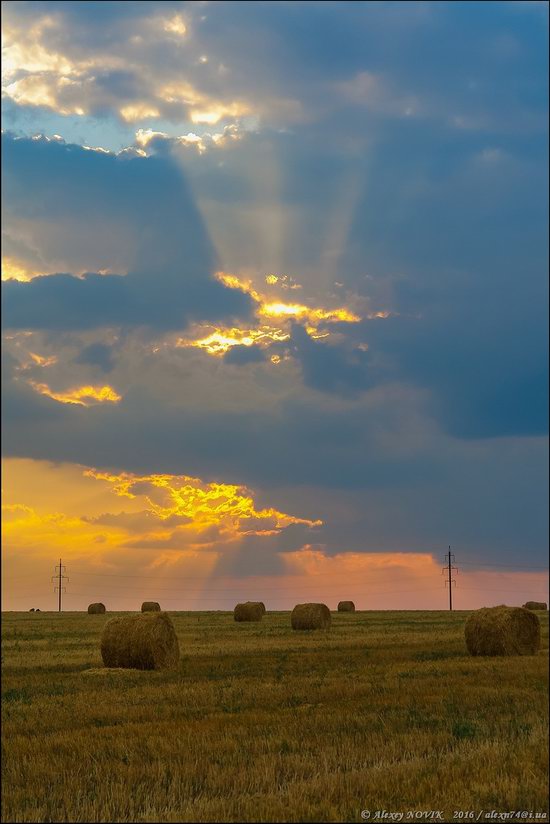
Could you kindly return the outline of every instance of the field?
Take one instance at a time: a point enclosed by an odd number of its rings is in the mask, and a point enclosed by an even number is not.
[[[3,772],[2,820],[6,822],[230,822],[361,821],[361,810],[399,812],[441,810],[445,821],[453,821],[453,811],[523,811],[547,813],[547,708],[548,614],[541,614],[544,647],[537,656],[501,659],[472,659],[464,649],[463,628],[467,612],[362,612],[350,615],[334,614],[330,632],[292,632],[288,613],[269,613],[260,624],[235,624],[230,613],[172,613],[183,657],[178,672],[103,671],[99,651],[101,628],[111,615],[3,613]]]

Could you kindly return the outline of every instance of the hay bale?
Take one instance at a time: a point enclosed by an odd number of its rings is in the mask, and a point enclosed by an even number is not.
[[[104,665],[110,668],[130,668],[142,670],[151,670],[175,668],[179,661],[179,643],[171,619],[166,613],[153,612],[145,614],[135,614],[112,618],[105,624],[101,639],[101,653]]]
[[[355,612],[355,605],[353,601],[340,601],[337,608],[338,612]]]
[[[31,612],[35,612],[35,609],[34,608],[30,608],[29,612],[30,611]]]
[[[291,625],[293,629],[298,630],[329,629],[331,622],[331,614],[329,609],[325,604],[319,603],[306,603],[304,604],[297,604],[294,608],[291,614]]]
[[[36,607],[35,612],[39,612],[41,611],[38,607],[37,609]]]
[[[106,611],[105,605],[100,602],[96,603],[93,603],[88,606],[88,614],[104,614]]]
[[[537,611],[546,611],[548,608],[547,603],[543,602],[529,601],[522,606],[528,610]]]
[[[234,620],[238,622],[252,622],[261,621],[263,616],[265,613],[265,605],[261,602],[248,602],[237,604],[234,609]]]
[[[161,610],[160,606],[158,602],[143,602],[141,608],[141,612],[157,612]]]
[[[528,655],[534,654],[540,649],[540,621],[534,613],[522,607],[509,607],[502,605],[496,607],[479,609],[470,615],[465,625],[465,638],[467,648],[471,655],[493,656]]]

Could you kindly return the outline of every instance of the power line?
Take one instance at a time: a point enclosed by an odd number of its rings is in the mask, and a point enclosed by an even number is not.
[[[406,590],[396,590],[372,592],[368,594],[378,597],[377,596],[397,594],[410,594],[420,592],[429,592],[439,591],[439,587],[430,587],[430,588]],[[77,595],[78,596],[92,596],[96,594],[95,592],[72,591],[71,593],[68,593],[68,597]],[[117,592],[109,593],[109,594],[118,596],[121,600],[135,600],[135,596],[125,595],[119,597]],[[184,592],[180,594],[180,598],[176,597],[169,597],[162,599],[168,602],[180,600],[181,596],[187,594]],[[220,596],[211,596],[205,595],[201,598],[208,599],[213,599],[218,600]]]
[[[202,598],[210,598],[215,599],[220,597],[224,594],[239,593],[250,591],[250,587],[243,585],[240,589],[230,590],[219,590],[181,589],[183,590],[166,589],[162,590],[155,586],[155,592],[159,592],[166,593],[168,596],[172,594],[182,596],[189,594],[198,595]],[[439,589],[439,587],[424,587],[404,591],[400,590],[366,590],[361,587],[361,593],[372,596],[384,594],[390,594],[406,592],[415,592],[434,591]],[[137,593],[145,591],[144,587],[137,589],[127,587],[106,592],[107,595],[118,596],[120,592],[126,592],[130,590]],[[283,588],[274,589],[262,587],[257,590],[266,593],[279,593],[283,595],[294,591]],[[74,590],[69,594],[93,595],[97,594],[97,590],[93,591],[85,590]],[[320,587],[316,590],[326,592],[327,589],[341,591],[341,587]]]
[[[510,589],[495,589],[491,588],[489,589],[485,587],[465,587],[461,586],[461,591],[465,590],[472,591],[495,592],[509,592],[518,593],[518,588]],[[542,594],[542,589],[541,592]]]
[[[531,570],[548,572],[550,567],[518,565],[506,563],[498,563],[479,561],[461,561],[461,565],[475,566],[481,570],[485,567],[498,567],[516,569],[527,571]],[[74,570],[72,575],[80,575],[98,577],[133,578],[150,578],[150,573],[133,574],[119,573],[103,573]],[[302,574],[316,577],[325,576],[329,576],[333,578],[337,576],[343,576],[354,574],[353,571],[332,572],[320,572],[310,573],[305,570]],[[11,583],[32,578],[38,579],[42,577],[41,573],[29,573],[31,574],[20,575],[9,579]],[[195,576],[175,577],[171,576],[169,580],[174,581],[204,580],[204,576]],[[371,575],[377,573],[389,572],[389,567],[369,569],[365,574]],[[417,576],[416,580],[433,577],[431,576]],[[9,576],[5,571],[2,576],[6,580]],[[251,576],[254,577],[263,577],[261,576]]]
[[[466,565],[481,567],[492,566],[504,567],[509,568],[515,568],[523,570],[531,570],[548,571],[550,567],[535,566],[517,565],[505,563],[496,563],[480,561],[476,562],[462,561],[461,564]]]
[[[143,573],[138,575],[122,573],[104,573],[82,572],[73,570],[73,575],[79,575],[99,577],[134,578],[150,578],[150,573]],[[338,572],[317,572],[313,573],[305,570],[303,572],[295,573],[296,577],[302,576],[317,577],[329,575],[332,578],[338,575],[355,575],[353,570]],[[175,581],[204,580],[204,576],[192,576],[178,577],[170,576],[170,581]],[[383,572],[394,571],[389,567],[382,569],[366,570],[365,574],[370,576],[373,572]],[[433,578],[433,575],[419,576],[417,578]],[[265,576],[259,575],[254,576],[250,576],[250,578],[260,578]],[[294,574],[289,571],[289,575]]]
[[[360,581],[350,582],[346,584],[328,585],[323,583],[306,585],[298,584],[287,586],[272,586],[244,581],[240,584],[232,587],[224,587],[220,588],[212,587],[196,587],[192,588],[186,587],[184,591],[201,593],[208,592],[222,593],[231,592],[239,592],[245,589],[249,589],[253,586],[264,591],[288,591],[308,589],[337,589],[341,591],[343,587],[360,587],[364,590],[364,583]],[[141,584],[131,586],[127,586],[116,584],[118,589],[135,591],[137,588],[142,589],[146,586],[150,586],[146,581]],[[173,592],[181,592],[181,589],[177,589],[161,587],[154,583],[156,591]],[[433,581],[433,576],[425,576],[423,580],[429,579]],[[89,584],[94,582],[76,582]],[[374,593],[377,590],[367,590]],[[422,580],[418,578],[416,580]]]

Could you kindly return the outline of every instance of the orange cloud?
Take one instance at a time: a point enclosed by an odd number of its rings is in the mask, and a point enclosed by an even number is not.
[[[8,459],[3,462],[4,609],[55,608],[56,600],[49,579],[59,556],[68,566],[67,609],[84,609],[91,600],[104,600],[110,609],[135,609],[143,599],[156,598],[168,609],[231,609],[237,601],[259,597],[271,609],[289,609],[299,601],[324,601],[334,610],[339,600],[353,599],[358,609],[447,609],[448,599],[441,568],[444,560],[429,553],[389,552],[373,553],[345,552],[328,556],[320,546],[308,545],[299,550],[280,553],[280,572],[242,576],[219,567],[220,558],[238,550],[241,537],[252,534],[258,536],[254,551],[260,551],[277,529],[292,524],[320,525],[320,523],[256,505],[252,492],[236,484],[208,483],[184,475],[141,475],[101,472],[72,464],[59,464],[23,459]],[[458,553],[454,605],[457,611],[502,603],[520,604],[529,599],[546,600],[548,572],[527,570],[469,569]],[[62,500],[64,512],[57,511]]]
[[[41,356],[35,353],[29,351],[29,354],[34,364],[43,367],[47,367],[53,365],[57,362],[57,356]]]
[[[9,545],[10,550],[38,550],[42,553],[51,553],[53,548],[57,551],[71,551],[75,546],[84,547],[91,545],[101,536],[104,547],[116,545],[117,541],[114,533],[109,534],[102,526],[88,523],[77,517],[69,516],[61,512],[41,513],[34,508],[21,504],[2,505],[2,532],[4,545]]]
[[[139,476],[129,473],[114,474],[90,469],[83,474],[109,483],[117,495],[134,498],[138,495],[143,495],[151,511],[162,521],[178,516],[192,519],[193,523],[204,526],[213,524],[231,526],[236,533],[244,534],[247,530],[241,530],[242,522],[248,519],[255,519],[269,522],[271,527],[278,530],[293,524],[300,524],[312,527],[321,525],[323,521],[305,519],[284,513],[272,508],[256,509],[251,492],[244,487],[225,483],[207,483],[193,477],[182,475],[159,474]]]
[[[257,345],[264,346],[274,342],[279,342],[290,339],[289,333],[280,329],[264,325],[254,329],[240,329],[236,327],[225,328],[219,327],[208,327],[214,330],[203,337],[199,337],[195,339],[177,338],[176,347],[191,347],[204,349],[210,355],[222,355],[235,345],[248,346]]]
[[[37,273],[28,269],[24,264],[24,263],[10,256],[3,256],[1,266],[2,272],[1,277],[2,281],[13,279],[16,280],[26,282],[37,276]]]
[[[76,405],[89,406],[104,402],[117,403],[123,398],[110,385],[96,386],[86,385],[66,390],[62,392],[55,392],[46,384],[29,380],[28,383],[34,390],[55,400],[61,403],[76,404]]]

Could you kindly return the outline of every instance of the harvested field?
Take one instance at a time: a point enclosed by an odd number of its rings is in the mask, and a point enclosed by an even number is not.
[[[182,651],[178,669],[157,671],[103,669],[99,646],[103,626],[111,615],[91,621],[86,613],[43,613],[38,617],[27,613],[4,613],[2,707],[4,741],[2,821],[63,822],[361,821],[360,810],[443,810],[449,822],[455,810],[547,810],[547,708],[548,614],[541,614],[542,648],[538,655],[507,658],[473,658],[464,643],[465,612],[363,612],[333,616],[330,632],[299,633],[291,630],[289,613],[268,612],[259,623],[235,624],[232,613],[170,613]]]

